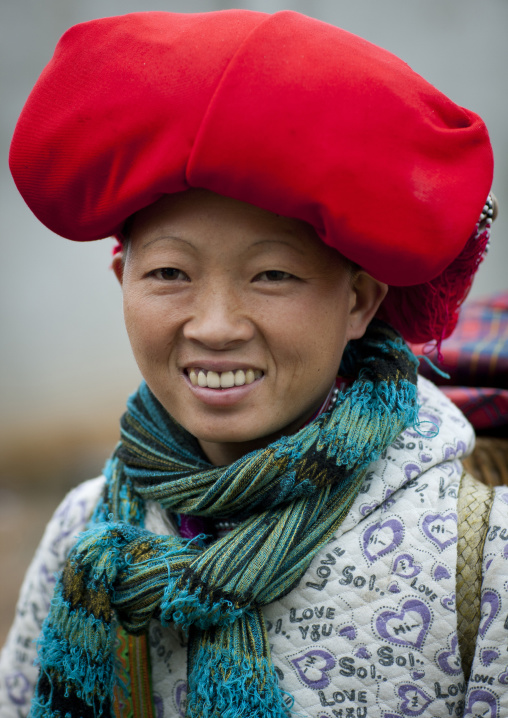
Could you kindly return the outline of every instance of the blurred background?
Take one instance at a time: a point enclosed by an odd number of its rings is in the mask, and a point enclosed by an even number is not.
[[[145,10],[200,12],[236,7],[269,12],[290,8],[342,27],[394,52],[454,101],[481,114],[490,131],[496,162],[494,189],[500,204],[500,215],[495,224],[491,250],[478,275],[471,297],[479,297],[508,288],[508,150],[506,69],[508,65],[508,2],[501,0],[286,0],[95,0],[2,0],[0,7],[0,338],[0,575],[0,646],[11,621],[20,582],[46,521],[65,491],[87,477],[97,475],[118,438],[118,421],[128,395],[140,382],[123,326],[120,290],[109,268],[113,240],[80,245],[53,235],[33,217],[14,187],[7,165],[9,142],[21,108],[60,36],[70,26],[93,18]]]

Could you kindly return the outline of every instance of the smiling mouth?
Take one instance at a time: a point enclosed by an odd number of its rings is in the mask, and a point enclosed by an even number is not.
[[[204,388],[223,389],[242,386],[252,384],[255,380],[260,379],[263,375],[263,371],[251,369],[219,372],[197,368],[192,368],[186,371],[192,385]]]

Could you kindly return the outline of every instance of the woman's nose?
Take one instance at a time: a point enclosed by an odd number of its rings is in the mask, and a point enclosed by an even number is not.
[[[183,331],[186,338],[200,343],[210,348],[218,350],[249,341],[254,335],[254,323],[236,293],[216,287],[201,293],[194,303],[190,317],[185,324]]]

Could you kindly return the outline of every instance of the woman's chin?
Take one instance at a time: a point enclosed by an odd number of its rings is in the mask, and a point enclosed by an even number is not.
[[[256,431],[251,428],[243,430],[239,426],[226,430],[194,433],[202,449],[212,463],[221,465],[231,463],[253,451],[265,448],[270,444],[283,436],[295,433],[301,426],[303,422],[299,420],[277,427],[263,427]]]
[[[247,448],[251,445],[256,445],[258,448],[267,445],[273,441],[274,433],[267,434],[263,432],[254,432],[232,430],[221,432],[206,432],[195,435],[200,444],[211,444],[229,446],[245,447],[249,451],[253,449]]]

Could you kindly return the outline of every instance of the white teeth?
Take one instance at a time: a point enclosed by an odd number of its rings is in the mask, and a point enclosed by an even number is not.
[[[230,388],[236,386],[241,386],[250,384],[263,376],[263,371],[256,369],[238,370],[234,372],[231,370],[223,372],[208,371],[193,368],[188,370],[189,379],[193,386],[206,387],[215,389],[222,388]]]
[[[221,383],[220,380],[220,375],[216,372],[212,371],[208,371],[206,376],[207,382],[207,386],[210,388],[220,388]]]
[[[235,377],[233,371],[222,372],[220,378],[220,384],[221,388],[229,388],[235,386]]]
[[[234,375],[234,378],[235,386],[241,386],[245,384],[245,372],[242,370],[237,370]]]

